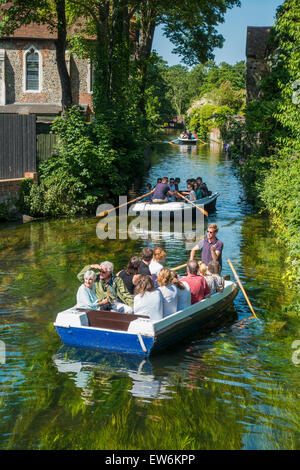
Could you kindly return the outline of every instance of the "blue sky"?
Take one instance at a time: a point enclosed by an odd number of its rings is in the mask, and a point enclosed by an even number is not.
[[[241,0],[241,8],[236,7],[228,11],[225,16],[225,22],[218,27],[218,31],[226,39],[222,49],[215,49],[215,60],[217,64],[223,61],[233,64],[241,60],[245,60],[246,36],[247,26],[270,26],[274,24],[277,6],[284,4],[284,0]],[[153,47],[162,58],[167,61],[170,66],[180,63],[180,58],[171,52],[173,48],[172,44],[163,36],[161,27],[156,29],[154,38]]]

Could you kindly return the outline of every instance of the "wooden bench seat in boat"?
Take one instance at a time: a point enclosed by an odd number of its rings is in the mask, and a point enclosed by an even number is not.
[[[89,326],[107,329],[114,330],[128,331],[129,326],[131,322],[140,318],[148,319],[150,317],[140,315],[130,314],[121,313],[112,311],[90,310],[82,309],[78,308],[77,310],[85,312],[88,318]]]

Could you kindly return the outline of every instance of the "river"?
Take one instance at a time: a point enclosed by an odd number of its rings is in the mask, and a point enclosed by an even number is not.
[[[158,176],[180,177],[182,182],[191,177],[202,176],[209,188],[220,193],[217,203],[217,211],[209,216],[207,222],[218,223],[219,237],[224,243],[223,272],[230,275],[230,268],[226,260],[230,258],[237,271],[260,321],[247,319],[251,314],[241,291],[220,327],[205,333],[198,333],[148,360],[129,356],[80,350],[63,347],[52,325],[58,312],[74,305],[76,292],[79,286],[76,275],[85,264],[108,259],[114,262],[116,271],[123,269],[131,255],[140,254],[144,245],[161,245],[167,252],[167,265],[173,267],[186,262],[188,254],[184,238],[173,233],[164,233],[153,238],[133,240],[101,240],[96,236],[97,219],[92,217],[31,222],[26,224],[2,224],[0,230],[0,385],[0,449],[187,449],[300,449],[299,416],[299,362],[295,341],[300,340],[300,330],[296,315],[281,310],[292,301],[293,292],[285,287],[282,280],[285,252],[276,242],[266,218],[255,213],[246,202],[241,184],[235,175],[232,163],[217,146],[184,147],[165,142],[157,145],[152,153],[152,166],[141,184],[141,190],[145,190],[147,182],[155,183]]]

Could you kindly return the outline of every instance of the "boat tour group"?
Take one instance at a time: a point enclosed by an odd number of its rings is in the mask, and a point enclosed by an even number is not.
[[[186,180],[187,190],[180,191],[179,185],[181,181],[179,177],[174,178],[172,177],[170,179],[166,176],[161,178],[157,178],[156,186],[152,189],[151,183],[147,183],[147,193],[152,191],[152,195],[147,195],[144,201],[156,203],[162,203],[178,201],[182,201],[181,197],[178,193],[179,191],[187,196],[190,201],[195,201],[209,196],[213,193],[208,190],[207,186],[205,182],[203,182],[202,177],[192,178]]]
[[[85,266],[77,276],[81,283],[77,292],[77,302],[74,307],[58,314],[54,325],[63,342],[70,345],[147,355],[185,335],[190,328],[195,329],[195,321],[199,326],[206,323],[224,310],[237,294],[237,287],[235,283],[224,279],[221,275],[223,243],[216,237],[218,229],[217,224],[209,224],[206,236],[192,250],[186,265],[186,275],[179,276],[176,269],[164,266],[168,254],[160,247],[144,247],[141,257],[132,256],[126,268],[115,274],[113,262],[107,260]],[[202,250],[202,260],[198,262],[194,259],[196,250]]]
[[[189,130],[185,131],[187,132],[182,132],[179,137],[178,139],[181,143],[185,143],[190,144],[197,143],[198,140],[197,137],[196,133],[193,133]]]

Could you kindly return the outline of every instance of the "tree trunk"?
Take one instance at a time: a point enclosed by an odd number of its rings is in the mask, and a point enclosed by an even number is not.
[[[55,4],[57,15],[57,30],[56,53],[57,65],[61,83],[62,93],[62,100],[61,100],[63,112],[72,104],[72,100],[71,85],[70,76],[68,72],[65,59],[66,45],[67,32],[65,10],[65,0],[55,0]]]
[[[140,12],[140,27],[139,42],[137,46],[136,55],[136,59],[139,64],[139,70],[141,83],[140,90],[141,95],[139,105],[141,111],[145,116],[145,93],[147,82],[147,75],[148,61],[150,57],[156,24],[155,13],[149,5],[148,10]]]

